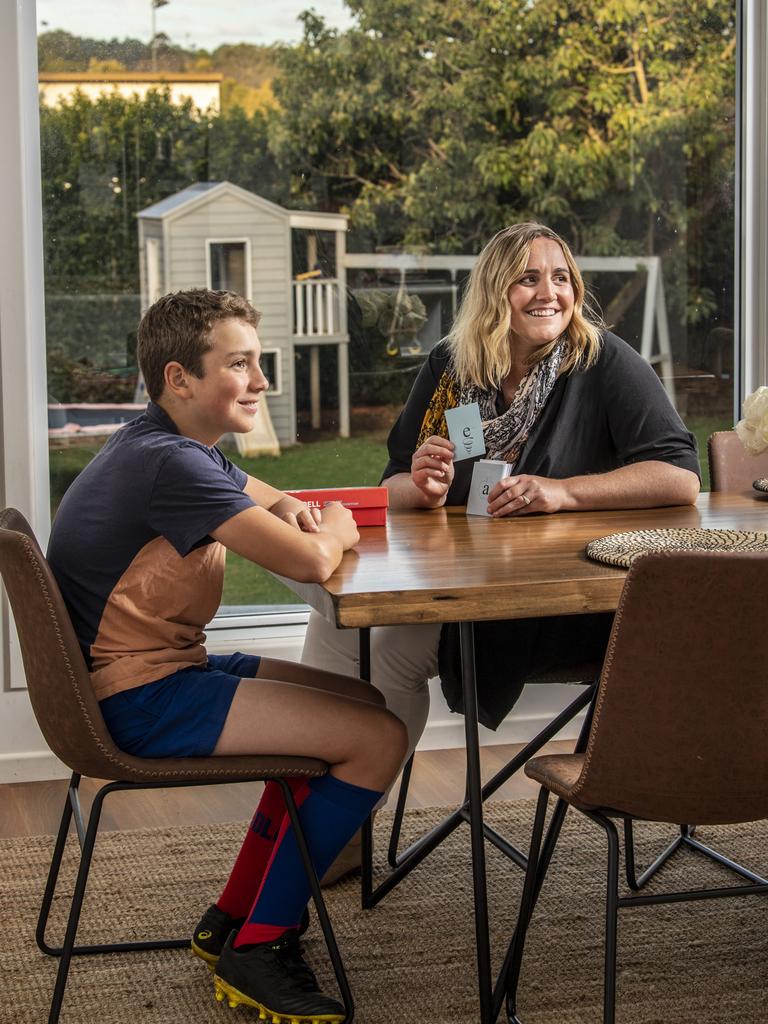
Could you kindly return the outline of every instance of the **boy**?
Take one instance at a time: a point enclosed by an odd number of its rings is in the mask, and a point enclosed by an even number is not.
[[[377,692],[362,681],[253,655],[206,656],[203,628],[220,604],[226,547],[275,572],[305,581],[324,581],[359,537],[350,511],[334,504],[315,517],[304,504],[236,468],[214,445],[224,433],[249,431],[268,383],[259,366],[258,313],[241,296],[201,289],[166,295],[146,311],[138,330],[138,355],[150,400],[146,413],[119,430],[77,478],[64,497],[53,526],[48,557],[70,611],[108,727],[119,747],[137,756],[304,755],[327,760],[331,771],[321,779],[299,780],[294,792],[316,869],[321,876],[366,817],[399,770],[406,742],[402,723],[383,708]],[[268,783],[225,889],[196,928],[191,947],[215,970],[216,996],[252,1006],[276,1021],[341,1021],[344,1007],[321,993],[297,943],[310,893],[278,786]]]

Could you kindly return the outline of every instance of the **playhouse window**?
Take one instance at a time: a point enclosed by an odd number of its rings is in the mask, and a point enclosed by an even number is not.
[[[210,241],[208,245],[208,267],[210,288],[231,291],[249,298],[248,276],[247,271],[248,256],[247,249],[248,245],[247,241]]]
[[[276,348],[263,348],[261,354],[260,363],[262,371],[269,381],[269,388],[268,395],[273,396],[282,395],[282,369],[280,355],[280,350]]]

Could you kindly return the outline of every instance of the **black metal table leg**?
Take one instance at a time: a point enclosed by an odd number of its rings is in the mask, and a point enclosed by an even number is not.
[[[485,839],[483,827],[483,802],[480,764],[474,646],[474,624],[470,622],[461,622],[460,629],[463,695],[467,766],[467,798],[469,805],[472,857],[478,980],[481,1024],[492,1024],[492,996],[485,856]]]
[[[373,852],[372,823],[373,819],[370,815],[363,824],[361,831],[361,904],[363,909],[370,909],[376,902],[372,900],[373,886],[373,877],[372,862]],[[359,655],[359,677],[367,682],[371,682],[370,628],[365,627],[358,630]]]

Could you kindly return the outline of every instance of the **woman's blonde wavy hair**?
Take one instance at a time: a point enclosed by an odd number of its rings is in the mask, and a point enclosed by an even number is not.
[[[509,335],[511,309],[508,297],[510,287],[524,275],[534,240],[541,237],[550,239],[561,246],[570,273],[574,296],[573,316],[566,330],[567,349],[560,369],[561,373],[591,366],[598,357],[604,325],[600,316],[592,307],[581,275],[569,247],[557,233],[543,225],[532,222],[524,222],[506,228],[498,232],[483,249],[470,275],[467,287],[448,339],[456,375],[461,384],[474,384],[485,389],[498,389],[512,369]],[[531,360],[532,365],[549,355],[559,338],[537,350]]]

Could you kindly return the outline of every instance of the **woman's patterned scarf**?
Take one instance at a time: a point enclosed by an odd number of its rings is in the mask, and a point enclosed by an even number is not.
[[[499,416],[496,409],[497,390],[484,390],[473,383],[460,387],[458,404],[463,405],[478,402],[487,452],[485,458],[502,460],[515,466],[532,429],[540,414],[555,384],[566,349],[566,339],[562,337],[550,354],[531,368],[522,380],[508,409]]]

